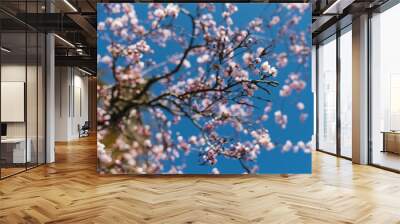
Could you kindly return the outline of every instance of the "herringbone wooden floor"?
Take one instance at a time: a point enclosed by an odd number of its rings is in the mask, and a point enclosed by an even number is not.
[[[158,223],[325,223],[371,223],[375,224],[400,223],[400,175],[381,170],[373,167],[353,165],[348,161],[320,153],[313,153],[313,174],[282,176],[277,175],[259,176],[240,176],[208,177],[204,176],[172,177],[98,176],[95,169],[96,154],[95,138],[86,139],[68,144],[57,144],[57,163],[40,167],[10,178],[0,181],[0,223]]]

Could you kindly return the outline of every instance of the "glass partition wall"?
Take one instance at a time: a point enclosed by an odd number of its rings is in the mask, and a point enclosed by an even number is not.
[[[370,155],[370,162],[374,165],[393,170],[400,171],[400,71],[400,66],[398,54],[400,50],[399,40],[400,34],[396,28],[400,19],[400,3],[385,11],[373,15],[371,19],[371,53],[371,69],[370,86],[371,90],[370,99],[370,138],[371,142]]]
[[[317,94],[317,114],[317,150],[349,159],[352,157],[352,73],[352,38],[351,25],[350,25],[318,44],[316,52]]]
[[[336,131],[337,133],[336,124],[336,82],[337,78],[336,63],[336,36],[332,36],[332,37],[323,42],[319,45],[318,52],[318,119],[318,149],[324,151],[331,153],[336,154]]]
[[[45,163],[45,71],[44,67],[45,63],[45,35],[22,21],[20,18],[27,14],[24,12],[32,13],[39,12],[40,1],[14,1],[11,5],[9,1],[0,2],[0,45],[1,49],[0,64],[0,103],[1,138],[0,151],[0,178],[2,179],[15,174]],[[11,9],[15,6],[15,13],[8,13],[7,9]],[[4,8],[1,6],[8,6]]]
[[[352,38],[351,25],[341,31],[340,42],[340,47],[339,51],[340,77],[339,97],[340,105],[339,109],[340,113],[339,115],[340,127],[340,153],[342,157],[352,158]]]

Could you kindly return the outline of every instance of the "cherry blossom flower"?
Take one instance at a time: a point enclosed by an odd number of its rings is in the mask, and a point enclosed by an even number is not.
[[[242,57],[243,60],[246,65],[249,65],[253,63],[253,58],[252,54],[248,53],[250,52],[245,52]]]
[[[97,26],[97,28],[99,31],[103,31],[105,28],[105,22],[99,22]]]
[[[303,123],[307,120],[308,116],[308,114],[306,113],[301,113],[299,118],[302,123],[303,121]]]
[[[283,114],[281,114],[283,113],[279,110],[274,113],[275,118],[275,122],[283,129],[285,129],[288,121],[288,119],[287,115]]]
[[[212,171],[213,174],[220,174],[220,172],[217,168],[213,168]]]
[[[273,26],[279,23],[280,21],[280,17],[278,16],[274,16],[271,20],[269,24],[269,26]]]
[[[280,53],[277,57],[277,66],[280,68],[285,67],[287,65],[288,61],[287,55],[284,51],[283,53]]]
[[[166,14],[175,18],[178,17],[180,11],[180,7],[176,4],[169,3],[166,8]]]
[[[285,4],[286,8],[290,10],[294,9],[300,11],[298,12],[303,13],[309,6],[309,4],[307,3],[287,3],[289,4]]]
[[[208,62],[210,60],[210,56],[207,54],[203,54],[203,55],[197,58],[197,62],[200,64],[202,64]]]
[[[264,61],[266,62],[262,63],[261,68],[264,70],[262,71],[269,72],[271,68],[268,61]]]
[[[282,150],[283,152],[287,152],[291,150],[293,146],[292,142],[289,140],[288,139],[284,145],[283,144]]]
[[[255,32],[259,32],[262,30],[262,26],[263,20],[261,18],[257,18],[253,20],[249,23],[249,25],[250,29],[254,30]]]
[[[108,65],[109,66],[111,66],[113,61],[113,60],[110,56],[106,55],[101,58],[101,62]]]
[[[290,86],[288,85],[283,85],[282,89],[280,91],[280,96],[285,97],[289,96],[290,95],[292,90]]]
[[[166,15],[166,13],[164,9],[160,8],[156,9],[154,12],[154,16],[155,16],[161,19],[165,17]]]
[[[300,102],[299,101],[296,105],[297,109],[300,110],[304,110],[305,106],[304,107],[304,103]]]

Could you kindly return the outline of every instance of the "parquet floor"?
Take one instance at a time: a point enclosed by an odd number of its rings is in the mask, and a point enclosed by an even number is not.
[[[310,175],[270,176],[240,176],[208,177],[204,176],[172,177],[97,176],[95,169],[96,150],[94,137],[67,144],[57,144],[57,163],[40,167],[7,179],[0,181],[0,223],[121,223],[216,223],[220,224],[231,223],[371,223],[375,224],[400,223],[400,175],[372,167],[353,165],[348,161],[320,153],[314,153],[313,166],[314,173]]]
[[[15,174],[19,172],[21,172],[25,170],[25,167],[21,168],[1,168],[1,174],[3,178],[3,176],[5,177]]]

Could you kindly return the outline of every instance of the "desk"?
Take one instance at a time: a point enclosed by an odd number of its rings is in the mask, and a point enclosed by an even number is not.
[[[398,154],[400,154],[400,131],[386,131],[381,133],[383,133],[383,152],[390,152]]]
[[[21,163],[31,162],[31,143],[32,145],[31,139],[28,138],[26,142],[28,143],[26,149],[26,154],[25,151],[25,138],[6,138],[1,140],[2,159],[5,159],[7,163],[12,163],[16,164]]]

